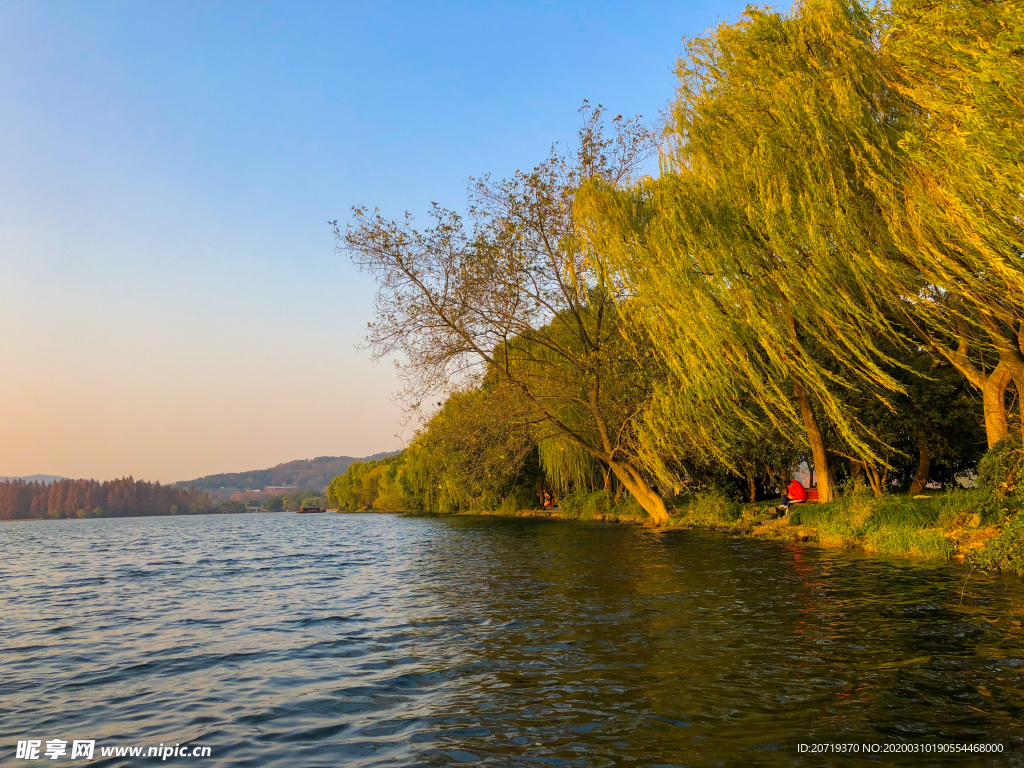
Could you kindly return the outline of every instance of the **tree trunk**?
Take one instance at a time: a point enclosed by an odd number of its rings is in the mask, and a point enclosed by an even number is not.
[[[877,497],[883,496],[885,491],[885,485],[888,474],[888,469],[869,464],[865,464],[865,471],[873,491]]]
[[[756,501],[756,494],[757,490],[756,479],[753,469],[748,467],[746,470],[746,478],[748,483],[749,497],[750,502],[752,503]]]
[[[601,467],[604,481],[604,491],[609,494],[612,490],[612,473],[607,467],[603,466]]]
[[[966,330],[961,337],[958,349],[954,351],[941,344],[930,341],[931,346],[947,359],[970,383],[982,392],[986,432],[988,447],[991,448],[1008,434],[1008,416],[1005,401],[1005,391],[1015,372],[1024,379],[1024,371],[1019,364],[1019,356],[1009,350],[1004,350],[998,365],[988,373],[974,365],[967,356],[968,346],[968,337]]]
[[[612,470],[623,486],[630,491],[644,510],[648,513],[657,525],[663,525],[669,521],[669,514],[662,498],[638,472],[628,465],[616,462],[610,464]]]
[[[929,476],[930,464],[930,454],[927,446],[922,444],[920,447],[919,464],[915,477],[910,487],[910,495],[918,494],[922,492],[927,484]]]
[[[983,378],[981,385],[987,439],[989,449],[1008,435],[1009,430],[1005,399],[1006,389],[1011,380],[1011,375],[1006,366],[1000,365],[988,376]]]
[[[810,399],[800,380],[794,376],[793,380],[794,394],[800,410],[806,433],[811,448],[814,465],[814,469],[817,475],[818,498],[820,502],[828,502],[834,500],[835,496],[834,486],[824,441],[814,413]]]

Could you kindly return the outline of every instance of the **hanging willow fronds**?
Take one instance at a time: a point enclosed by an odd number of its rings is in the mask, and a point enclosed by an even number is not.
[[[790,16],[750,8],[741,23],[720,25],[713,34],[692,41],[677,68],[680,82],[662,161],[663,176],[625,193],[593,186],[589,197],[591,234],[606,252],[634,299],[628,314],[654,341],[683,387],[700,393],[705,409],[755,432],[764,419],[783,432],[804,429],[805,416],[794,405],[794,381],[798,381],[847,443],[873,458],[877,441],[846,405],[843,391],[852,386],[899,392],[902,386],[884,368],[895,363],[876,344],[878,331],[894,334],[886,293],[876,290],[881,280],[912,286],[916,275],[897,257],[881,211],[884,193],[863,180],[878,176],[864,171],[888,164],[897,146],[897,134],[879,115],[886,109],[884,84],[875,61],[870,20],[856,4],[816,0],[798,5]],[[827,363],[814,350],[827,349]]]
[[[586,488],[594,483],[594,478],[599,472],[598,465],[589,454],[573,445],[554,437],[542,440],[538,446],[540,465],[555,491],[564,492],[574,489]]]

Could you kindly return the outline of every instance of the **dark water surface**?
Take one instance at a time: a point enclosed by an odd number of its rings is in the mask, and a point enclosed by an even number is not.
[[[516,519],[276,514],[8,523],[0,526],[0,763],[27,765],[86,764],[64,758],[33,763],[14,759],[17,739],[97,739],[96,765],[155,765],[156,759],[99,758],[99,745],[210,745],[212,758],[169,759],[166,764],[253,766],[532,765],[784,765],[796,762],[793,741],[1000,740],[1012,750],[998,758],[906,758],[881,764],[1021,765],[1024,671],[1024,587],[1019,580],[972,574],[960,568],[704,534]]]

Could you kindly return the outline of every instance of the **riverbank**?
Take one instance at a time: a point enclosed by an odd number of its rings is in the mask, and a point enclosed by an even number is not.
[[[981,568],[1024,575],[1024,516],[1018,516],[1014,505],[978,490],[957,489],[953,491],[877,497],[864,491],[847,495],[826,504],[811,503],[792,507],[788,516],[776,517],[775,502],[739,503],[711,494],[696,495],[686,503],[671,509],[672,517],[665,527],[717,531],[739,536],[812,543],[831,548],[861,549],[870,553],[966,562]],[[534,517],[651,526],[650,518],[635,504],[606,505],[574,501],[555,510],[502,510],[467,513],[501,516]]]

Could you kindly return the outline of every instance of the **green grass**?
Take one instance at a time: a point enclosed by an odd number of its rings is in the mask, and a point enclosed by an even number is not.
[[[976,527],[984,521],[992,504],[991,495],[987,492],[976,489],[955,489],[935,498],[936,507],[939,511],[938,524],[946,529],[960,529],[970,527]]]
[[[622,499],[616,504],[613,496],[609,492],[602,490],[591,492],[580,490],[565,495],[559,499],[560,512],[567,518],[585,521],[597,519],[617,518],[633,520],[644,520],[649,517],[646,512],[634,498]]]
[[[715,493],[697,493],[688,502],[677,509],[679,523],[697,526],[712,526],[733,524],[741,518],[743,513],[743,506],[739,503]]]
[[[907,526],[897,526],[895,527],[879,527],[868,531],[863,537],[863,546],[866,551],[887,555],[908,556],[916,556],[934,559],[947,560],[955,553],[956,545],[941,529]]]
[[[955,553],[956,545],[939,522],[942,514],[941,497],[931,496],[925,499],[917,499],[904,495],[892,495],[879,498],[874,501],[872,514],[865,523],[862,533],[864,547],[867,551],[890,555],[908,555],[947,560]]]
[[[936,526],[940,515],[940,510],[935,503],[935,497],[918,500],[906,495],[887,495],[875,500],[872,514],[869,520],[869,525],[873,525],[879,528],[924,528]]]
[[[988,495],[977,491],[956,490],[946,493],[928,494],[926,498],[916,499],[907,495],[888,495],[877,497],[867,489],[856,489],[826,504],[806,504],[792,511],[790,525],[814,527],[820,542],[824,545],[850,547],[860,546],[868,551],[886,555],[915,556],[947,560],[956,552],[955,533],[979,524]]]
[[[794,524],[816,528],[819,540],[825,545],[851,547],[858,543],[864,534],[866,525],[874,512],[875,502],[874,498],[869,492],[859,491],[842,497],[834,501],[822,504],[808,503],[800,506],[791,513],[791,519]]]

